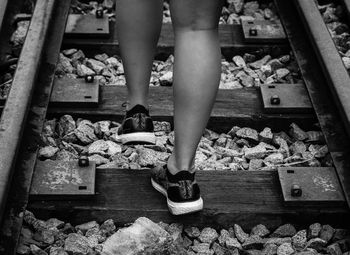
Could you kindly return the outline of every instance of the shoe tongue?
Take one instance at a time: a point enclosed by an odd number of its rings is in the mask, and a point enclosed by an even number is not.
[[[187,171],[181,171],[174,175],[172,175],[168,170],[167,172],[167,176],[169,181],[172,182],[179,182],[177,181],[187,180],[194,181],[194,173],[191,173]]]
[[[149,115],[149,111],[142,105],[138,104],[139,105],[136,105],[131,109],[127,111],[127,116],[131,116],[138,113],[143,113],[147,115],[147,116]]]

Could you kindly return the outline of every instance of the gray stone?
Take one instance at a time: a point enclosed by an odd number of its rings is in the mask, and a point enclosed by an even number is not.
[[[298,231],[292,238],[292,242],[293,246],[296,250],[302,250],[305,246],[307,242],[307,231],[305,230],[300,230],[302,231]]]
[[[106,155],[107,154],[106,152],[108,149],[108,144],[103,140],[98,140],[89,145],[88,149],[88,153],[89,155],[98,154],[102,156]]]
[[[314,238],[312,239],[311,239],[307,242],[306,247],[307,248],[316,249],[314,250],[321,251],[327,244],[327,242],[320,238]]]
[[[321,229],[319,237],[328,243],[332,238],[335,230],[334,229],[334,228],[329,225],[323,225]]]
[[[56,70],[56,74],[65,75],[63,74],[73,73],[74,69],[72,65],[71,64],[70,59],[65,56],[61,53],[60,52],[59,59],[59,60],[57,64]]]
[[[335,229],[334,234],[332,240],[332,242],[335,242],[340,240],[345,239],[345,238],[350,236],[350,230],[348,229]]]
[[[105,135],[106,137],[110,135],[110,130],[111,122],[109,121],[100,121],[93,124],[94,125],[94,129],[95,133],[98,137],[103,138]]]
[[[210,244],[206,243],[197,243],[191,247],[192,250],[198,254],[205,255],[213,255],[214,253],[214,251],[210,249]]]
[[[245,67],[246,65],[245,61],[244,60],[241,56],[237,55],[238,56],[234,56],[232,60],[233,60],[233,62],[237,65],[235,66],[241,67]]]
[[[72,55],[78,51],[78,50],[73,48],[71,49],[67,49],[62,51],[62,52],[65,56],[69,56],[68,57]]]
[[[271,60],[271,56],[269,55],[266,56],[259,60],[249,64],[252,68],[257,69],[261,69],[261,67]]]
[[[259,136],[259,141],[267,143],[271,143],[273,138],[273,134],[270,128],[267,127],[265,128],[259,133],[258,138]]]
[[[302,141],[307,139],[308,138],[308,134],[300,128],[297,124],[293,123],[290,126],[289,134],[296,140]]]
[[[96,74],[101,74],[104,68],[105,70],[106,66],[104,63],[103,63],[97,60],[93,59],[88,59],[86,62],[87,67],[88,67],[93,70]]]
[[[306,149],[306,145],[304,142],[300,141],[297,141],[290,146],[290,152],[291,150],[292,154],[295,154],[299,153],[301,154],[305,153],[307,148]]]
[[[285,244],[281,244],[277,249],[277,255],[289,255],[295,252],[294,251],[294,250],[291,244],[292,243],[283,243]]]
[[[252,87],[254,84],[254,79],[246,73],[244,71],[240,71],[236,76],[241,82],[241,84],[245,87]]]
[[[333,255],[343,255],[342,251],[338,243],[336,243],[329,245],[327,248],[327,250],[328,254]]]
[[[115,232],[116,228],[113,220],[111,219],[109,219],[102,223],[102,225],[100,227],[100,231],[102,235],[110,236],[111,235]]]
[[[273,243],[269,244],[265,244],[265,245],[262,251],[261,252],[262,255],[275,255],[277,254],[277,250],[278,246],[276,244],[272,244]]]
[[[212,250],[213,250],[215,255],[230,255],[234,252],[231,252],[231,251],[227,249],[215,242],[212,246]]]
[[[284,243],[290,243],[292,242],[292,238],[290,237],[269,237],[271,238],[266,238],[265,240],[266,244],[274,244],[278,246],[279,246]]]
[[[203,243],[206,243],[211,244],[218,238],[218,234],[215,229],[207,227],[201,231],[200,237],[199,235],[198,239]]]
[[[171,86],[173,81],[173,72],[171,71],[167,71],[159,77],[159,81],[161,86]]]
[[[284,68],[281,68],[276,70],[276,74],[278,79],[282,79],[285,78],[289,73],[290,75],[290,71],[288,69]]]
[[[153,121],[154,128],[154,132],[156,132],[163,131],[167,133],[171,132],[171,124],[169,122],[163,121]]]
[[[106,241],[103,245],[102,255],[112,255],[121,254],[125,255],[138,254],[184,254],[184,250],[178,247],[173,244],[173,240],[169,233],[157,224],[146,218],[142,217],[136,220],[131,226],[124,228],[120,229],[106,240]]]
[[[137,163],[141,166],[144,167],[154,166],[160,164],[161,162],[165,163],[169,156],[169,154],[165,152],[160,152],[145,148],[141,147],[138,147],[137,150],[138,155],[139,155]]]
[[[76,126],[76,124],[72,116],[68,115],[63,115],[59,120],[57,124],[57,128],[59,136],[62,137],[63,137],[68,134],[75,130]]]
[[[75,233],[70,233],[65,241],[64,246],[65,251],[72,254],[86,255],[90,252],[92,252],[92,250],[90,246],[89,247],[89,242],[87,238],[81,235]]]
[[[118,69],[118,67],[122,64],[118,61],[119,60],[113,57],[109,57],[111,58],[107,58],[105,61],[106,64],[113,67],[113,68]]]
[[[28,255],[32,252],[31,251],[30,247],[26,245],[21,242],[17,245],[16,252],[16,254],[24,255]]]
[[[36,231],[33,236],[33,239],[39,242],[43,243],[47,245],[50,245],[54,243],[56,234],[57,234],[57,229],[56,231],[47,229],[43,229]]]
[[[234,224],[234,232],[237,239],[242,243],[244,243],[247,239],[249,236],[238,224]]]
[[[182,235],[183,229],[183,225],[178,223],[173,223],[169,225],[167,229],[166,227],[167,232],[171,235],[172,238],[175,243],[182,243],[183,241]]]
[[[284,224],[276,229],[270,236],[271,237],[290,237],[294,236],[297,232],[294,226],[290,224]]]
[[[258,142],[259,140],[258,136],[258,132],[254,129],[253,129],[246,127],[244,128],[242,128],[236,131],[235,135],[240,138],[243,138],[249,140],[253,142]]]
[[[282,164],[284,159],[284,155],[283,154],[278,152],[279,153],[274,153],[268,156],[264,159],[265,164],[270,163],[275,165]]]
[[[106,141],[106,143],[108,147],[107,151],[106,152],[108,156],[112,156],[114,155],[122,152],[122,148],[120,144],[114,143],[116,142],[111,141],[107,140],[109,141]]]
[[[76,229],[81,231],[85,234],[89,229],[95,228],[99,228],[99,224],[95,221],[91,221],[89,222],[88,222],[75,226]]]
[[[261,169],[263,166],[263,162],[265,162],[261,159],[251,159],[249,162],[249,171],[253,171]]]
[[[230,233],[227,230],[223,229],[220,232],[220,237],[219,235],[218,241],[221,246],[224,246],[226,242],[226,240],[230,237]]]
[[[199,237],[201,233],[199,229],[196,227],[188,227],[184,229],[184,231],[188,237],[192,239],[197,238]]]
[[[250,148],[244,147],[244,150],[243,148],[245,158],[250,159],[260,159],[264,158],[268,155],[271,154],[271,150],[267,150],[272,147],[270,146],[267,147],[267,144],[260,142],[257,146]]]
[[[45,223],[46,224],[48,229],[58,229],[62,228],[65,224],[64,222],[58,219],[54,218],[52,218],[48,219]]]
[[[263,237],[267,236],[270,232],[266,227],[266,226],[262,224],[257,224],[259,225],[254,226],[251,231],[250,235],[257,235],[261,237]]]
[[[261,250],[263,247],[265,243],[265,242],[261,237],[256,235],[251,235],[253,236],[249,236],[242,245],[243,249],[250,250],[250,249],[254,249]]]
[[[80,77],[84,77],[90,75],[95,75],[95,72],[94,71],[83,64],[78,64],[77,67],[77,75]]]
[[[242,245],[240,243],[236,238],[228,237],[226,240],[225,244],[228,249],[242,249]]]
[[[41,249],[37,246],[33,244],[30,245],[31,254],[34,255],[48,255],[46,251],[45,253],[45,251]]]
[[[59,150],[59,148],[51,146],[47,146],[40,148],[40,149],[38,153],[38,157],[44,159],[51,159]]]
[[[98,154],[94,154],[88,157],[89,161],[97,163],[96,164],[96,166],[98,166],[109,163],[109,160],[106,158]]]
[[[23,45],[25,40],[26,36],[30,23],[30,21],[26,20],[24,21],[20,21],[17,23],[17,27],[14,33],[12,34],[11,39],[10,38],[12,44],[16,47]]]
[[[50,253],[48,254],[53,255],[68,255],[68,253],[63,249],[65,248],[59,247],[51,247],[50,249]]]
[[[97,138],[94,132],[94,127],[92,123],[88,121],[84,120],[80,122],[74,132],[76,136],[80,142],[86,145],[91,143],[97,140]]]
[[[209,140],[213,141],[214,140],[218,139],[219,138],[219,134],[218,134],[215,132],[211,130],[207,129],[205,129],[203,135],[203,136]]]

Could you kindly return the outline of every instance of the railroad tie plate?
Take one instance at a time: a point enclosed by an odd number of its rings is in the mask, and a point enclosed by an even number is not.
[[[42,196],[56,197],[74,196],[81,197],[95,195],[95,182],[96,166],[94,162],[90,162],[88,166],[82,167],[78,165],[78,161],[55,161],[49,160],[43,161],[37,160],[30,192],[31,197],[44,197]]]
[[[285,206],[318,205],[343,206],[345,203],[345,198],[336,173],[334,167],[279,167],[278,173],[283,195]]]
[[[277,42],[284,42],[286,39],[286,35],[283,27],[280,21],[278,20],[271,21],[267,20],[255,20],[253,21],[242,21],[242,26],[244,37],[246,42],[262,43]]]
[[[264,106],[264,111],[270,113],[311,113],[313,110],[313,108],[306,89],[304,84],[264,84],[260,86],[260,89]]]
[[[97,107],[99,102],[99,85],[97,80],[93,80],[92,82],[86,82],[85,79],[74,79],[66,77],[56,77],[54,81],[53,88],[50,100],[50,106],[73,107]]]
[[[65,35],[70,36],[84,36],[103,37],[108,37],[110,33],[109,28],[109,22],[108,17],[105,16],[101,18],[96,18],[96,16],[91,14],[84,15],[78,14],[70,14],[68,17],[66,26]]]

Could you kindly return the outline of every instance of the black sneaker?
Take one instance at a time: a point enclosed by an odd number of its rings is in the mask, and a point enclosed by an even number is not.
[[[133,106],[133,108],[126,112],[126,115],[123,121],[121,126],[118,131],[118,134],[116,135],[116,139],[124,144],[131,144],[129,143],[138,144],[147,143],[151,144],[155,144],[156,139],[154,133],[154,129],[153,122],[149,114],[149,112],[144,106],[140,105]]]
[[[195,180],[195,175],[187,171],[182,171],[174,175],[169,172],[166,165],[162,166],[151,169],[151,182],[153,187],[162,194],[167,197],[167,204],[170,212],[174,215],[180,215],[199,211],[203,209],[203,201],[200,195],[200,190],[198,185]]]

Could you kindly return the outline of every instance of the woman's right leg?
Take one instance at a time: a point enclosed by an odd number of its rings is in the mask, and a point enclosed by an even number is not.
[[[163,0],[117,0],[117,5],[116,20],[118,37],[121,55],[125,71],[128,94],[129,107],[131,108],[139,103],[147,108],[148,102],[148,91],[152,67],[157,44],[161,29],[163,12]]]

